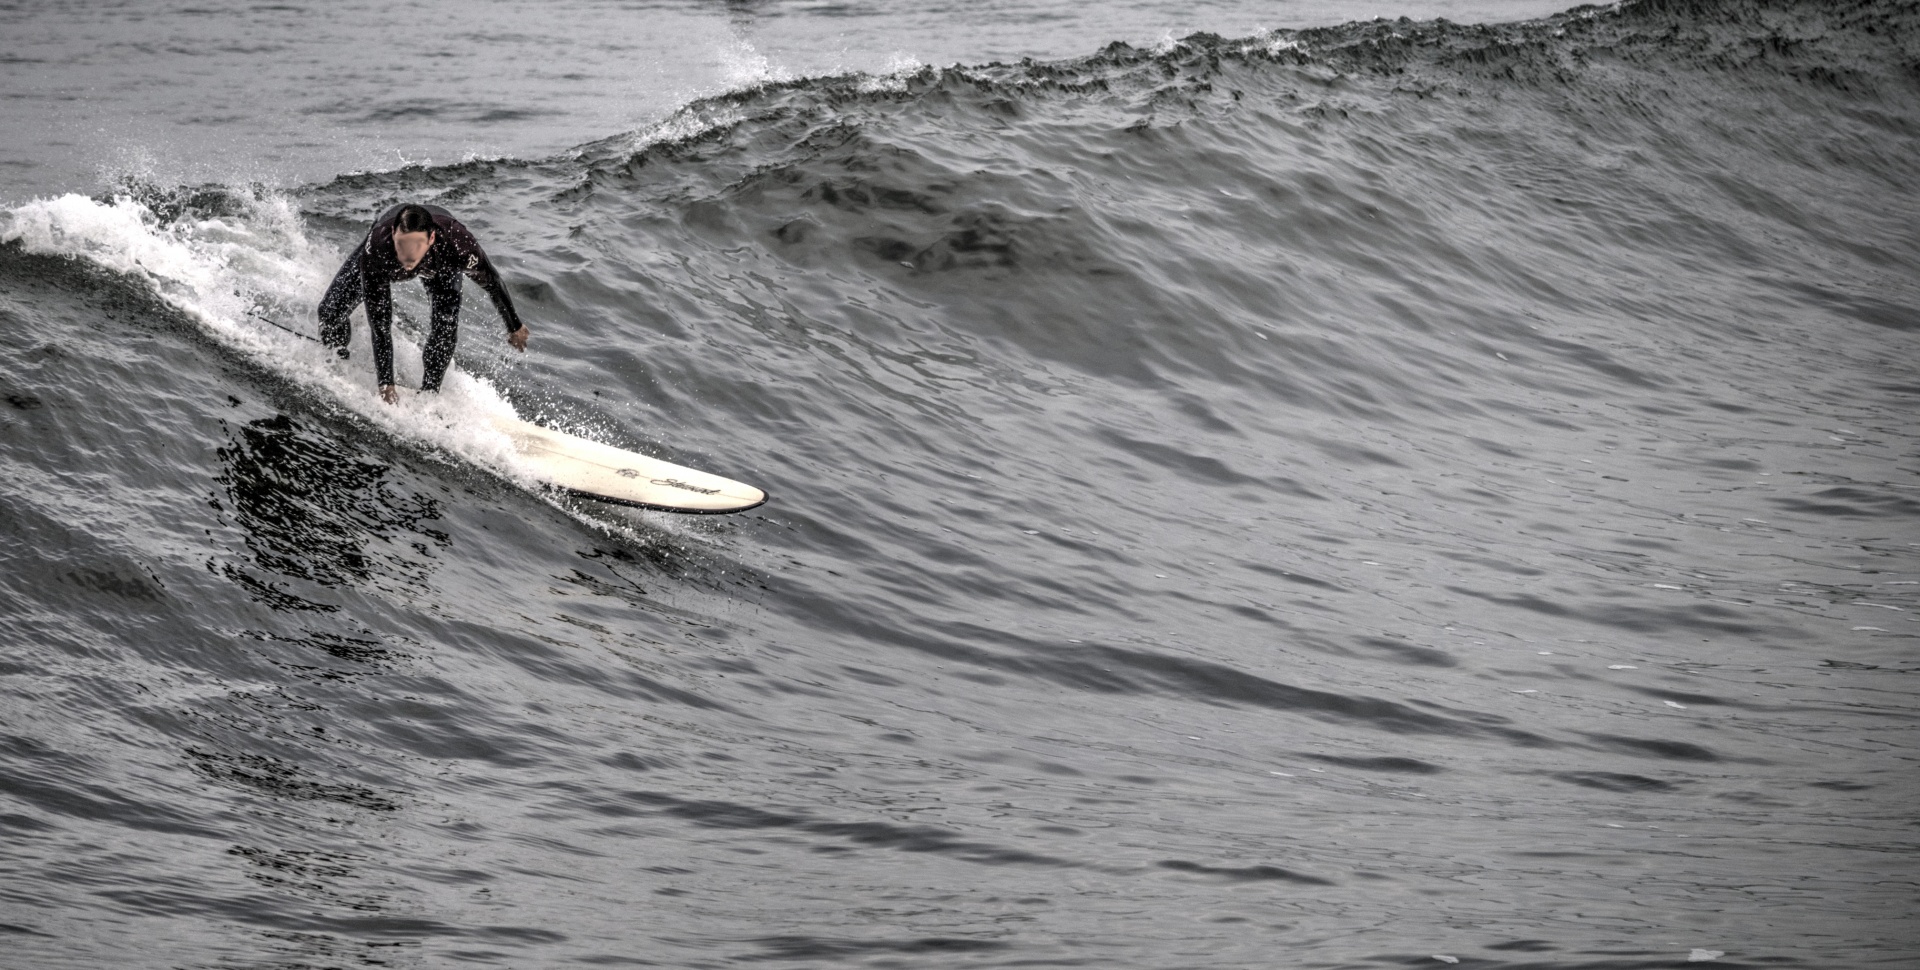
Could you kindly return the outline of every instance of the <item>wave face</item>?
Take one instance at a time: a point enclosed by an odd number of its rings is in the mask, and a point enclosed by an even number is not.
[[[218,184],[33,201],[9,212],[0,257],[0,428],[6,946],[24,966],[282,967],[417,966],[1400,966],[1441,960],[1485,967],[1896,966],[1913,953],[1911,811],[1920,525],[1920,4],[1883,0],[1825,5],[1643,1],[1499,27],[1392,21],[1104,50],[1081,59],[788,80],[693,103],[666,123],[553,157],[356,174],[290,192]],[[365,350],[339,366],[298,335],[334,266],[374,213],[402,198],[445,204],[471,225],[510,279],[536,353],[505,354],[486,303],[471,293],[457,376],[438,403],[394,410],[372,401]],[[750,515],[687,520],[542,494],[476,418],[501,408],[767,487],[775,501]],[[417,338],[422,303],[403,295],[399,330]]]

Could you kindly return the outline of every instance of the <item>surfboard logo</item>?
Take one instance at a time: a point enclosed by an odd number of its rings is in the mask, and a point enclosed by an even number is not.
[[[709,495],[719,494],[721,490],[701,488],[676,479],[650,479],[650,484],[672,487],[697,493]]]
[[[637,470],[629,468],[622,468],[617,470],[617,474],[623,477],[630,478],[638,478],[640,473]]]

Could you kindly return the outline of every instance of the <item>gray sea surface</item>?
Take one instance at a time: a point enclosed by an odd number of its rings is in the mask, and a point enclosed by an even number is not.
[[[1275,29],[1326,26],[1378,17],[1446,18],[1465,23],[1523,20],[1557,11],[1553,0],[1356,0],[1061,3],[725,0],[602,0],[265,3],[224,0],[22,0],[0,4],[0,174],[0,202],[98,188],[130,173],[170,184],[214,181],[295,186],[349,172],[452,163],[475,157],[544,158],[598,138],[658,123],[697,98],[766,82],[851,72],[1084,56],[1116,41],[1147,47],[1203,31],[1238,37]]]
[[[210,3],[0,4],[0,590],[0,968],[688,967],[1504,968],[1915,966],[1920,735],[1920,2],[1647,1],[1561,11],[1543,3],[626,3]],[[534,335],[527,355],[506,348],[493,308],[470,286],[455,372],[440,396],[380,404],[360,316],[346,362],[313,342],[318,296],[379,211],[408,199],[447,206],[481,239]],[[617,507],[544,489],[486,420],[506,413],[766,487],[773,501],[743,515],[691,517]],[[395,287],[402,381],[417,381],[426,300],[411,283]]]

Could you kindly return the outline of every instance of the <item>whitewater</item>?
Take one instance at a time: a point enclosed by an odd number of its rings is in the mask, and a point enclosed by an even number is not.
[[[1650,0],[1568,10],[1525,2],[925,5],[564,1],[545,8],[427,5],[442,33],[374,5],[32,5],[0,11],[0,492],[0,968],[663,967],[1909,967],[1916,957],[1920,511],[1920,3]],[[444,205],[476,232],[534,333],[526,356],[507,349],[491,307],[469,292],[455,368],[442,395],[381,404],[360,313],[347,362],[313,341],[317,298],[375,214],[401,200]],[[767,487],[774,501],[740,516],[688,517],[613,507],[544,490],[486,418],[511,415]],[[398,372],[417,381],[425,294],[395,287]]]

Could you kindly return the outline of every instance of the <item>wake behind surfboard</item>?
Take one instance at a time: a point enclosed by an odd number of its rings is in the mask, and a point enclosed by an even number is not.
[[[725,514],[749,510],[765,503],[769,498],[762,489],[699,470],[689,468],[502,415],[490,415],[487,422],[509,437],[520,466],[543,484],[577,496],[632,507],[687,514]],[[403,389],[409,396],[420,392]]]

